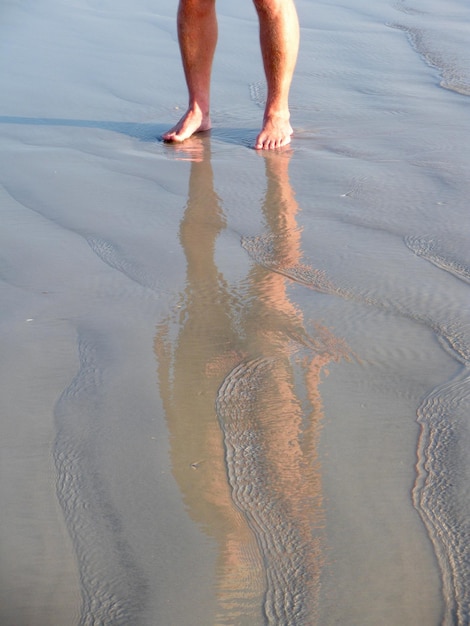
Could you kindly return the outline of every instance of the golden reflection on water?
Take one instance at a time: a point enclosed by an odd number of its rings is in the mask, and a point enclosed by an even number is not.
[[[191,160],[188,200],[180,227],[180,240],[187,262],[186,284],[175,318],[160,323],[155,343],[160,391],[170,434],[172,471],[181,491],[190,516],[218,543],[216,582],[217,608],[216,624],[281,623],[279,615],[295,614],[283,618],[286,624],[313,624],[324,556],[324,516],[320,462],[317,449],[323,408],[318,388],[326,365],[346,354],[343,346],[328,330],[317,325],[307,332],[301,311],[287,296],[288,277],[254,263],[242,285],[228,285],[214,261],[216,239],[226,225],[221,200],[215,192],[208,139],[196,138],[183,149],[183,157]],[[279,270],[301,264],[301,232],[295,220],[299,210],[289,180],[290,151],[265,155],[266,190],[262,211],[270,243],[269,255]],[[252,466],[243,467],[244,439],[248,435],[260,442]],[[245,378],[242,385],[253,390],[248,405],[240,386],[227,384],[235,372]],[[279,582],[292,588],[293,606],[282,606],[285,590],[269,589]],[[267,364],[258,383],[250,373],[250,364],[260,359]],[[229,452],[233,447],[242,449],[236,467],[229,467],[234,458]],[[225,397],[219,402],[224,414],[215,407],[223,388]]]

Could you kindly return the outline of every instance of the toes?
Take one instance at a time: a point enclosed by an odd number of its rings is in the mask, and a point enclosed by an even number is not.
[[[256,141],[255,148],[257,150],[273,150],[282,148],[290,143],[291,139],[289,135],[288,137],[275,138],[273,139],[269,137],[261,137]]]

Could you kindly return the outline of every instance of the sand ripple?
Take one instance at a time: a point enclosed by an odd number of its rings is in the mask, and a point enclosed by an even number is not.
[[[319,585],[320,551],[310,533],[306,532],[303,520],[298,516],[291,515],[281,490],[276,490],[276,478],[269,461],[265,435],[257,423],[257,394],[266,384],[274,360],[269,358],[258,358],[240,363],[228,374],[218,392],[216,403],[217,412],[224,436],[228,476],[234,502],[245,517],[256,538],[266,573],[266,588],[264,604],[265,617],[269,625],[301,626],[312,623],[315,600]]]
[[[452,322],[436,319],[432,311],[422,314],[396,301],[385,301],[363,296],[352,289],[338,288],[323,272],[304,266],[290,268],[278,267],[272,254],[269,236],[242,240],[242,245],[254,260],[265,267],[289,277],[294,281],[319,291],[364,303],[424,325],[433,331],[442,345],[462,367],[457,376],[432,390],[417,411],[417,421],[422,426],[417,453],[417,475],[413,493],[413,502],[427,529],[440,566],[446,606],[445,625],[465,626],[470,620],[470,511],[467,494],[470,469],[466,444],[470,443],[470,430],[468,420],[470,413],[470,352],[465,325],[457,320]],[[250,457],[239,460],[235,435],[240,438],[242,433],[236,434],[235,426],[250,415],[250,394],[256,386],[256,379],[269,364],[262,362],[253,362],[232,373],[233,380],[226,381],[219,402],[223,416],[227,413],[227,404],[234,404],[233,400],[226,400],[231,387],[240,386],[238,393],[246,404],[231,409],[231,421],[224,421],[228,460],[231,471],[233,485],[246,483],[247,478],[239,469],[246,466],[250,476],[258,471]],[[439,248],[438,244],[425,237],[407,236],[405,244],[416,254],[465,283],[469,283],[470,271],[466,265]],[[270,536],[268,529],[281,525],[276,513],[263,509],[252,523],[262,537]],[[246,489],[235,489],[234,494],[242,510],[249,510],[252,506],[245,494]],[[280,568],[300,572],[304,564],[290,562],[288,556]],[[285,540],[294,546],[299,541],[294,529],[289,528]],[[273,586],[286,583],[280,579],[276,570],[277,579],[273,576]],[[294,599],[297,595],[296,581],[293,589],[288,592]],[[246,441],[246,445],[257,446],[258,442]],[[265,551],[275,539],[270,537]]]
[[[120,517],[110,498],[106,485],[100,477],[97,465],[97,453],[94,442],[100,427],[100,393],[102,371],[97,361],[97,349],[101,343],[99,337],[84,335],[79,338],[79,351],[80,365],[78,373],[62,395],[56,407],[57,435],[54,448],[54,455],[57,473],[57,493],[74,546],[78,562],[81,584],[82,602],[80,626],[95,626],[99,624],[111,624],[115,626],[134,624],[147,592],[147,584],[127,541]]]

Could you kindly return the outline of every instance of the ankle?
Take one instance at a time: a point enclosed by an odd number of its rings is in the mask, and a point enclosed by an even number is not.
[[[264,118],[267,119],[274,119],[274,118],[286,120],[290,120],[290,113],[289,108],[287,103],[270,103],[268,102],[265,107]]]
[[[190,100],[188,107],[188,112],[202,119],[206,119],[209,118],[210,112],[210,107],[208,102],[204,101],[205,102]]]
[[[265,111],[263,119],[264,119],[264,122],[272,121],[276,121],[288,123],[290,120],[290,113],[288,109],[271,109]]]

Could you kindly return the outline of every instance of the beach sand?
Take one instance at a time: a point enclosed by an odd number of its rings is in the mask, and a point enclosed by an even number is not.
[[[0,228],[1,565],[0,618],[1,626],[130,625],[370,626],[465,625],[470,620],[469,369],[470,350],[469,241],[470,153],[468,7],[463,0],[394,0],[374,6],[364,0],[341,3],[298,1],[302,44],[291,94],[292,148],[272,155],[251,150],[261,122],[265,92],[255,13],[251,3],[219,3],[219,43],[213,71],[213,129],[175,147],[158,140],[186,109],[186,95],[175,32],[175,4],[169,1],[29,2],[10,0],[1,7]]]

